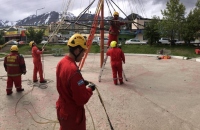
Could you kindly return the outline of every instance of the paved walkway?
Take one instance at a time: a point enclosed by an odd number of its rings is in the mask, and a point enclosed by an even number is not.
[[[89,54],[82,70],[83,77],[88,80],[94,82],[98,87],[113,126],[115,130],[200,130],[200,124],[199,122],[200,118],[200,63],[193,60],[183,60],[175,58],[168,60],[157,60],[155,56],[139,55],[132,55],[126,54],[126,64],[123,66],[125,74],[128,80],[125,84],[114,86],[112,79],[112,74],[109,59],[107,62],[100,82],[98,82],[98,78],[100,70],[100,54]],[[62,57],[44,56],[44,67],[45,77],[48,81],[48,85],[37,87],[40,85],[38,84],[33,85],[31,81],[32,77],[32,68],[33,70],[32,58],[25,58],[28,73],[23,76],[23,86],[26,90],[21,93],[17,93],[14,88],[14,93],[10,96],[6,96],[6,73],[2,65],[0,69],[0,95],[1,99],[0,106],[0,130],[59,130],[59,125],[56,120],[56,114],[55,103],[58,97],[56,86],[55,76],[56,66],[58,62]],[[89,111],[86,108],[87,124],[87,130],[94,130],[92,122],[93,118],[96,130],[110,130],[106,115],[98,97],[96,90],[87,104]],[[92,115],[92,119],[89,113],[90,111]],[[3,65],[3,61],[0,62]]]

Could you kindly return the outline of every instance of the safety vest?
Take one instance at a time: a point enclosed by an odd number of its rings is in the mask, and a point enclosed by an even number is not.
[[[6,56],[4,60],[4,65],[5,69],[7,72],[7,76],[11,76],[12,77],[16,76],[20,76],[23,72],[22,68],[20,68],[25,66],[24,59],[22,56],[21,58],[17,52],[12,52],[12,53]]]

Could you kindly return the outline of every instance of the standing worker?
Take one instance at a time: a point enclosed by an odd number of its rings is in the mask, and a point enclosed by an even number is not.
[[[113,15],[115,17],[111,20],[110,24],[109,33],[108,39],[107,46],[108,49],[110,47],[110,43],[113,41],[117,41],[118,43],[118,36],[120,32],[120,29],[121,25],[125,25],[125,22],[121,22],[118,20],[119,16],[119,13],[115,11]]]
[[[69,48],[69,53],[58,63],[57,67],[56,76],[57,86],[57,90],[59,94],[59,97],[56,103],[57,112],[57,116],[60,124],[60,130],[86,130],[86,121],[84,105],[87,103],[93,93],[95,89],[95,85],[83,79],[82,74],[81,74],[76,63],[76,62],[80,62],[82,58],[84,55],[86,49],[87,49],[86,42],[85,38],[82,35],[75,33],[69,40],[67,44]]]
[[[7,90],[6,88],[7,95],[11,95],[13,92],[12,93],[13,84],[14,82],[15,87],[17,92],[21,92],[25,90],[22,88],[22,84],[21,75],[24,74],[25,76],[26,72],[26,67],[25,63],[24,58],[21,54],[18,53],[18,49],[17,45],[12,45],[10,49],[11,53],[4,58],[4,66],[5,70],[7,73],[8,78],[7,79]]]
[[[108,49],[107,53],[108,54],[106,55],[111,57],[111,65],[113,76],[113,80],[115,85],[117,85],[118,84],[118,78],[120,78],[119,79],[120,84],[123,84],[122,69],[122,60],[125,65],[125,58],[124,53],[121,49],[117,47],[117,43],[116,41],[112,41],[110,45],[111,49]],[[117,79],[117,73],[119,75]]]
[[[43,47],[41,52],[36,45],[37,44],[33,41],[32,40],[29,44],[32,49],[32,54],[34,67],[33,72],[33,81],[34,83],[38,82],[37,74],[39,71],[40,83],[44,83],[48,82],[43,78],[43,71],[41,59],[41,54],[43,53],[44,49]]]

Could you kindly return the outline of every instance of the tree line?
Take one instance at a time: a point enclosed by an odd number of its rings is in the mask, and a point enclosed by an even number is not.
[[[152,20],[145,26],[144,35],[147,39],[149,44],[152,45],[158,43],[158,40],[162,37],[166,37],[170,39],[171,39],[171,44],[173,44],[175,40],[176,39],[185,41],[185,43],[190,44],[190,41],[194,41],[196,38],[197,40],[200,35],[200,26],[199,22],[200,18],[200,0],[197,0],[197,2],[194,9],[190,10],[189,14],[186,16],[185,10],[186,10],[185,6],[178,0],[169,0],[166,5],[166,9],[160,11],[163,16],[161,20],[158,16],[153,16]]]

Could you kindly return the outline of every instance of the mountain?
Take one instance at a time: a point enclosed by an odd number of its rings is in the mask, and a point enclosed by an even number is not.
[[[61,18],[64,17],[65,19],[69,19],[70,20],[75,19],[75,17],[72,13],[68,12],[64,14],[53,11],[50,12],[46,13],[45,13],[38,16],[34,15],[32,15],[24,19],[17,22],[16,25],[20,25],[18,26],[25,25],[36,25],[40,24],[41,25],[50,24],[52,22],[56,22],[61,21]]]
[[[0,20],[0,27],[12,26],[16,25],[17,22],[13,22]]]
[[[76,17],[75,15],[69,12],[68,12],[64,14],[61,11],[60,13],[55,11],[51,11],[51,12],[46,13],[36,16],[37,15],[32,15],[28,17],[21,20],[19,20],[15,22],[6,21],[0,20],[0,27],[12,26],[16,25],[20,26],[39,25],[43,25],[50,24],[52,22],[56,22],[61,21],[62,16],[65,20],[69,21],[67,20],[71,21],[71,20],[75,22],[77,19],[79,23],[86,24],[90,24],[92,23],[95,16],[95,14],[92,14],[86,13],[81,16]],[[122,19],[124,18],[119,17],[119,20],[132,20],[136,18],[143,18],[137,14],[133,14],[135,13],[128,15],[128,18]],[[112,17],[110,16],[104,18],[105,22],[105,24],[107,24],[110,22],[108,21],[112,19]],[[100,20],[100,17],[97,19]]]

